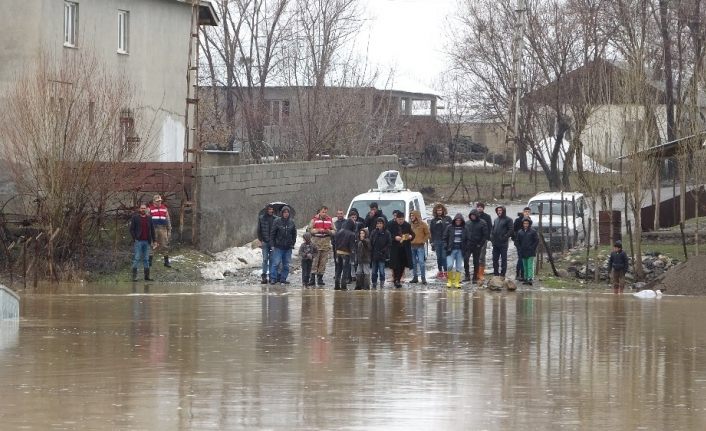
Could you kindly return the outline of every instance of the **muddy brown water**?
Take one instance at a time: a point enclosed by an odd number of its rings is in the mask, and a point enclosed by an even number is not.
[[[3,326],[0,349],[0,429],[119,429],[134,430],[285,429],[428,430],[483,429],[706,429],[706,335],[702,325],[706,298],[670,297],[652,301],[601,293],[543,291],[504,293],[408,289],[378,292],[335,292],[330,290],[270,289],[236,284],[208,284],[194,287],[137,284],[118,286],[80,286],[23,294],[20,325]]]

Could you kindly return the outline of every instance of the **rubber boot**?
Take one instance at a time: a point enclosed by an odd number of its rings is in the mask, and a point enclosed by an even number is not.
[[[261,274],[261,284],[268,284],[268,279],[267,274]]]
[[[470,270],[467,272],[465,272],[465,276],[463,280],[465,282],[471,281]],[[459,280],[460,278],[460,272],[459,274]]]
[[[168,268],[171,268],[171,265],[169,261],[169,257],[170,256],[166,255],[164,257],[164,266]]]
[[[149,263],[149,267],[152,267],[153,261],[153,255],[149,255],[148,261]]]
[[[137,270],[138,272],[137,268],[132,268],[132,281],[138,281]]]
[[[462,287],[461,284],[461,275],[460,273],[456,273],[455,284],[456,288],[460,289]]]
[[[447,281],[447,285],[446,283],[447,288],[452,288],[453,286],[453,281],[455,278],[456,271],[451,271],[447,273],[447,278],[446,276]]]
[[[323,280],[323,274],[317,274],[317,285],[320,286],[324,286],[325,284]]]
[[[150,270],[149,268],[145,268],[144,271],[144,280],[147,281],[154,281],[154,280],[150,278]]]
[[[481,264],[479,265],[478,276],[478,283],[481,284],[482,284],[484,280],[485,270],[485,265]]]
[[[373,290],[377,290],[377,282],[373,282],[372,284],[372,288]]]
[[[410,280],[409,284],[415,284],[419,282],[418,278],[417,276],[413,276],[412,280]]]
[[[421,277],[421,282],[423,285],[427,285],[426,277],[424,276]]]
[[[341,290],[340,283],[338,279],[336,279],[334,283],[334,290]]]

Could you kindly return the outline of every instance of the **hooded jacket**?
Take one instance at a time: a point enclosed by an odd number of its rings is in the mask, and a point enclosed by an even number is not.
[[[260,242],[267,243],[271,242],[271,233],[274,223],[277,218],[274,214],[270,215],[266,212],[258,217],[257,237]]]
[[[478,211],[479,216],[481,220],[483,220],[486,224],[487,230],[487,234],[485,240],[486,242],[490,240],[490,236],[493,225],[493,223],[492,219],[490,215],[484,211],[482,212]]]
[[[371,242],[367,235],[365,239],[358,239],[356,245],[356,256],[358,265],[365,264],[369,266],[371,262]]]
[[[412,247],[420,247],[424,245],[431,237],[429,226],[423,220],[421,217],[421,212],[416,210],[410,213],[415,216],[417,221],[410,223],[412,230],[414,234],[414,238],[411,242]]]
[[[516,237],[518,257],[523,258],[527,258],[536,256],[536,251],[539,241],[539,237],[537,231],[530,227],[526,230],[522,229],[517,232]]]
[[[479,213],[476,209],[472,209],[469,215],[469,222],[465,223],[466,241],[464,245],[464,250],[471,252],[480,247],[485,245],[486,237],[487,239],[489,229],[485,221],[480,218]]]
[[[293,249],[296,242],[297,233],[295,224],[291,218],[291,212],[289,206],[284,206],[281,211],[282,216],[278,218],[274,221],[271,236],[273,247],[281,249]],[[289,214],[286,218],[284,215],[285,211]]]
[[[377,261],[385,261],[389,260],[391,237],[390,233],[384,227],[386,224],[384,218],[379,218],[378,221],[383,221],[383,229],[379,230],[376,228],[370,231],[371,253],[372,260]]]
[[[348,219],[343,224],[343,228],[339,231],[337,231],[334,237],[336,253],[339,254],[352,254],[355,249],[356,236],[354,231],[355,225],[352,220]]]
[[[506,215],[506,210],[504,206],[498,206],[496,209],[496,215],[498,209],[502,209],[502,214],[497,217],[492,227],[490,240],[494,246],[500,246],[507,245],[508,240],[513,236],[513,220]]]
[[[442,204],[438,204],[434,206],[433,213],[434,217],[429,223],[431,238],[432,242],[438,242],[443,241],[445,231],[448,226],[452,221],[451,217],[447,215],[447,211],[446,207]],[[437,215],[437,209],[442,208],[442,215],[440,216]]]
[[[462,233],[461,240],[461,249],[463,249],[463,245],[467,240],[467,234],[465,230],[465,222],[462,214],[459,213],[454,216],[452,223],[448,225],[444,235],[444,240],[447,252],[450,253],[454,248],[455,232],[454,232],[457,227],[461,229]],[[460,226],[456,226],[456,220],[460,220],[461,222]]]

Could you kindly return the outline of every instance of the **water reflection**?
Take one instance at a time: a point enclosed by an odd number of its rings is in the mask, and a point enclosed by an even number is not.
[[[8,428],[54,426],[58,428],[195,429],[267,428],[286,429],[503,429],[532,426],[539,428],[592,428],[704,429],[706,425],[706,337],[701,329],[704,298],[665,298],[657,302],[610,295],[552,292],[506,294],[424,290],[372,292],[344,292],[212,285],[194,289],[136,286],[108,290],[89,285],[90,295],[78,289],[24,296],[19,336],[0,351],[0,419]]]

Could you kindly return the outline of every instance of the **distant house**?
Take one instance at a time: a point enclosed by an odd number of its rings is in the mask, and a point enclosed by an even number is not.
[[[0,2],[0,14],[3,18],[3,24],[0,28],[0,99],[7,90],[16,74],[35,64],[42,50],[46,49],[50,55],[60,58],[85,49],[91,50],[113,70],[124,70],[137,90],[144,108],[153,113],[157,135],[152,148],[147,149],[147,157],[153,161],[183,161],[186,78],[191,18],[191,2],[187,0],[77,0],[73,1],[51,0],[27,0],[15,1],[5,0]],[[210,2],[202,1],[199,16],[199,25],[218,25],[218,18]],[[132,107],[126,107],[126,116]]]
[[[508,148],[505,142],[506,125],[502,119],[494,118],[485,119],[467,120],[451,127],[459,127],[459,136],[465,137],[476,143],[481,144],[487,147],[489,153],[494,154],[505,154]]]
[[[602,163],[607,164],[615,162],[617,158],[633,151],[631,147],[640,140],[640,135],[646,126],[645,122],[648,117],[643,106],[635,98],[635,91],[625,91],[632,78],[624,65],[606,60],[597,60],[574,70],[565,75],[560,82],[555,81],[535,91],[527,96],[527,102],[555,106],[558,101],[571,116],[572,107],[590,106],[586,123],[580,137],[584,147],[584,154]],[[647,87],[639,91],[649,103],[653,111],[649,117],[653,117],[659,134],[658,141],[641,143],[646,148],[667,142],[666,101],[665,83],[658,81],[650,81]],[[706,102],[699,100],[699,108],[702,118],[706,110]]]
[[[346,147],[370,154],[387,153],[418,153],[423,151],[426,144],[434,140],[431,133],[440,127],[437,117],[437,104],[439,96],[432,93],[421,93],[412,91],[377,89],[373,87],[330,87],[318,88],[299,86],[269,86],[264,88],[264,106],[260,114],[264,125],[263,139],[268,152],[278,156],[299,151],[306,134],[315,129],[327,136],[327,142],[320,150],[330,156],[342,151],[342,142],[346,141]],[[239,89],[220,87],[200,87],[200,103],[209,103],[215,98],[205,95],[215,91],[220,104],[215,109],[211,106],[202,106],[202,137],[206,147],[243,151],[248,144],[248,133],[242,103],[234,101],[234,112],[230,126],[225,118],[225,97],[229,90],[233,94]],[[378,142],[374,148],[368,146],[368,140]],[[214,122],[214,118],[221,118],[220,122]]]

